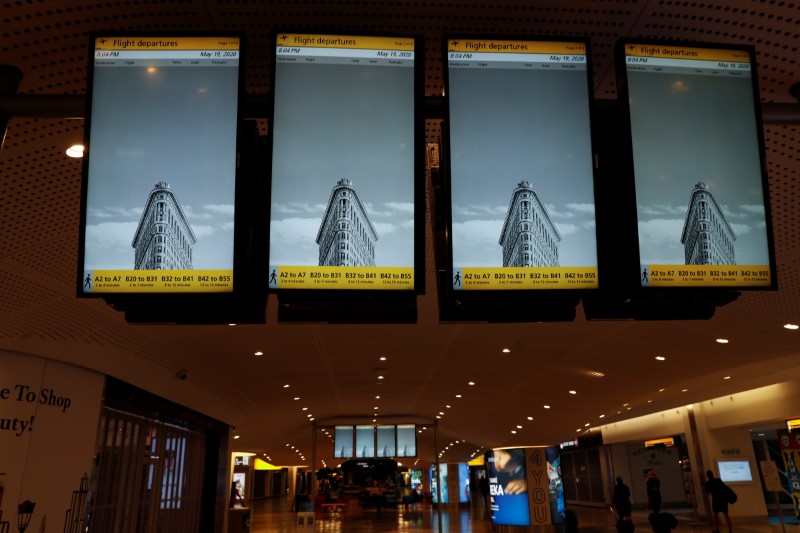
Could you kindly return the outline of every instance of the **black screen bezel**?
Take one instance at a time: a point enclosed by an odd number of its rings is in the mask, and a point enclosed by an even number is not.
[[[280,301],[291,301],[296,309],[305,308],[308,312],[300,310],[300,320],[311,315],[310,320],[321,320],[317,315],[321,314],[324,320],[336,321],[336,317],[326,308],[325,303],[334,300],[350,303],[349,307],[352,312],[343,314],[357,316],[356,321],[369,321],[370,308],[378,309],[386,304],[393,306],[397,301],[402,308],[412,304],[410,298],[425,293],[425,216],[426,209],[425,158],[424,70],[424,39],[413,33],[408,34],[310,30],[281,28],[275,31],[270,41],[271,72],[270,85],[273,89],[270,93],[270,117],[274,118],[276,102],[275,90],[277,73],[277,51],[279,35],[292,34],[349,37],[395,37],[414,40],[414,79],[413,83],[414,109],[414,160],[413,164],[414,228],[414,285],[413,289],[390,290],[374,289],[356,290],[352,289],[268,288],[268,292],[277,294]],[[270,124],[270,133],[273,140],[277,129],[273,119]],[[296,320],[282,315],[279,319]],[[384,321],[378,316],[372,316],[377,321]],[[272,176],[272,164],[267,172]],[[267,250],[267,265],[271,264]],[[348,317],[342,316],[342,321],[349,321]],[[265,279],[269,274],[265,268],[264,273]],[[270,178],[270,192],[272,191],[272,178]],[[317,314],[310,307],[317,307]],[[409,314],[402,310],[401,315]],[[399,321],[407,321],[401,317]]]
[[[76,287],[76,295],[80,298],[101,298],[120,310],[126,311],[126,316],[131,322],[160,323],[164,322],[211,323],[261,323],[265,320],[266,292],[252,272],[264,260],[262,251],[264,235],[259,226],[264,224],[257,214],[263,207],[258,200],[259,195],[263,195],[263,177],[258,171],[256,160],[261,157],[256,127],[243,121],[243,104],[245,93],[246,43],[244,33],[236,31],[216,32],[199,31],[195,32],[127,32],[90,32],[87,59],[87,90],[84,135],[85,152],[82,164],[81,200]],[[237,87],[234,198],[235,205],[233,247],[233,285],[231,291],[219,292],[84,292],[83,285],[89,171],[91,127],[94,90],[95,39],[102,37],[113,38],[235,38],[239,40]]]
[[[625,285],[642,295],[685,294],[729,294],[735,291],[760,291],[777,290],[777,270],[775,262],[775,254],[766,159],[755,47],[751,45],[709,43],[701,42],[626,38],[618,40],[615,47],[615,63],[617,83],[617,109],[618,125],[622,134],[621,139],[620,168],[629,207],[620,209],[629,221],[625,224],[630,226],[630,242],[628,248],[627,266],[623,266],[624,270]],[[750,285],[654,286],[642,286],[640,276],[640,237],[638,227],[638,210],[636,200],[636,181],[633,157],[633,143],[631,119],[629,86],[627,73],[625,49],[626,45],[674,46],[681,47],[744,51],[749,52],[753,109],[760,162],[762,195],[764,206],[770,277],[770,285]]]
[[[444,78],[445,95],[443,109],[441,163],[439,194],[435,198],[436,210],[435,223],[440,225],[439,238],[434,240],[437,253],[438,284],[440,297],[440,313],[442,321],[481,321],[514,322],[537,321],[568,321],[574,319],[575,308],[583,295],[595,292],[604,285],[600,264],[602,245],[599,222],[595,228],[598,281],[598,288],[554,289],[463,290],[457,291],[452,288],[453,266],[451,172],[450,155],[451,151],[449,122],[450,118],[448,41],[453,39],[464,40],[470,39],[485,40],[582,43],[586,48],[586,81],[589,116],[589,131],[592,157],[597,153],[597,142],[595,128],[595,113],[594,88],[592,74],[591,44],[588,37],[578,36],[529,36],[486,34],[450,34],[443,37],[442,71]],[[599,219],[598,212],[601,208],[598,202],[599,191],[596,165],[592,161],[593,179],[593,193],[595,204],[595,221]]]

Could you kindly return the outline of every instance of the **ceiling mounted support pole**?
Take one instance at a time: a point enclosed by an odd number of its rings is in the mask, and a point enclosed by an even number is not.
[[[438,421],[434,420],[434,442],[435,464],[435,478],[437,489],[437,509],[438,529],[438,533],[443,533],[442,518],[442,492],[440,472],[440,468],[438,446]],[[433,485],[433,479],[431,482],[431,488]]]
[[[311,472],[312,476],[311,483],[311,489],[310,493],[311,501],[313,502],[316,500],[312,499],[316,496],[318,482],[316,474],[316,444],[317,426],[317,422],[313,420],[312,425],[311,452]]]

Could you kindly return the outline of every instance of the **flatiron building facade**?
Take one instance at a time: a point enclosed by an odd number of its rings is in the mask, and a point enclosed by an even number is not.
[[[513,192],[499,240],[503,253],[503,267],[536,267],[559,266],[558,247],[561,237],[546,209],[529,181],[520,181]]]
[[[691,194],[680,242],[684,245],[685,264],[690,265],[732,265],[736,264],[734,250],[735,234],[719,206],[705,183],[699,182],[695,186]]]
[[[330,195],[325,213],[315,241],[319,247],[319,266],[375,266],[375,244],[378,239],[378,235],[350,179],[342,179],[337,182]]]
[[[135,251],[135,270],[192,270],[192,247],[196,242],[196,238],[180,204],[168,183],[162,181],[157,183],[149,195],[131,244]]]

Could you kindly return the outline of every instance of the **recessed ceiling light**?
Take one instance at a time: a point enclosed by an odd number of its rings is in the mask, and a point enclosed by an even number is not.
[[[586,427],[590,426],[590,422],[589,424],[588,422],[583,426]]]
[[[522,426],[520,425],[515,426],[519,429],[522,429]]]
[[[659,361],[664,361],[667,359],[663,356],[659,355],[660,356],[655,356],[655,359]]]
[[[76,144],[69,147],[65,152],[69,157],[74,158],[82,158],[84,154],[85,147],[80,144]]]
[[[652,400],[648,400],[647,403],[652,403]]]
[[[474,386],[475,384],[475,382],[471,381],[469,382],[468,383],[469,386]]]
[[[235,326],[238,324],[234,323],[229,323],[228,326]]]
[[[783,327],[790,330],[797,330],[800,326],[799,326],[796,324],[788,323],[783,326]]]
[[[294,397],[293,399],[296,401],[300,400],[300,397]]]
[[[456,398],[460,398],[463,396],[460,394],[456,394],[455,396]]]
[[[446,408],[451,408],[451,406],[450,405],[446,405]]]
[[[731,379],[731,376],[726,376],[722,379],[727,380]]]
[[[441,419],[442,418],[441,415],[436,415],[437,420],[438,419]]]
[[[253,354],[256,356],[262,356],[263,354],[263,352],[261,351],[257,351]]]
[[[376,399],[380,399],[380,395],[376,395],[375,398]]]
[[[439,415],[444,415],[444,412],[441,412],[440,410]]]
[[[378,374],[377,379],[381,380],[385,378],[384,377],[383,375],[379,375]]]
[[[237,439],[241,438],[240,437],[239,435],[236,435],[232,438]]]
[[[512,435],[513,434],[516,434],[517,433],[516,430],[511,430]]]
[[[666,388],[663,388],[659,389],[659,392],[663,392],[665,389]]]
[[[682,392],[687,392],[688,390],[689,389],[684,389],[686,388],[682,389]]]
[[[381,361],[386,361],[386,357],[384,356],[382,356],[378,359]]]
[[[605,416],[606,415],[603,414],[599,415],[599,419],[600,417],[601,419],[605,417]]]
[[[605,376],[606,375],[602,372],[594,370],[585,370],[584,373],[586,375],[592,377],[600,378]]]
[[[550,405],[544,405],[543,408],[546,409],[550,409]]]
[[[309,418],[313,416],[313,414],[308,414],[307,417],[309,417]]]
[[[533,419],[533,417],[529,416],[528,415],[527,419],[532,421]]]
[[[509,353],[512,351],[508,348],[503,348],[502,351],[504,353]]]
[[[305,411],[309,409],[307,407],[303,407],[302,410]]]
[[[628,406],[629,404],[628,403],[624,403],[623,406],[624,407]]]
[[[288,443],[285,445],[288,447],[291,445]]]
[[[577,432],[581,432],[582,430],[582,428],[579,428],[575,431]]]
[[[724,338],[720,338],[716,339],[716,342],[721,344],[725,344],[729,343],[729,340]]]
[[[573,395],[575,395],[578,393],[574,390],[570,390],[569,393]]]
[[[282,387],[284,388],[288,388],[291,386],[288,384],[286,384]]]
[[[627,410],[631,410],[631,407],[627,407]]]
[[[378,406],[373,406],[375,407],[372,409],[376,410],[380,408]]]

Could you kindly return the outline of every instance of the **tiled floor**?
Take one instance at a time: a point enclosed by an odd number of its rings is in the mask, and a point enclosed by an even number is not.
[[[250,533],[293,533],[307,531],[342,533],[384,533],[412,531],[422,533],[436,533],[440,532],[438,512],[428,504],[419,504],[413,509],[404,510],[402,506],[395,508],[385,508],[379,513],[372,509],[363,511],[356,502],[351,502],[341,515],[330,515],[326,513],[316,513],[314,528],[299,528],[296,524],[296,515],[285,500],[270,499],[255,502],[251,510]],[[484,514],[483,505],[478,501],[470,508],[442,512],[441,533],[492,533],[491,522]],[[580,533],[616,533],[613,516],[604,509],[571,506],[578,519]],[[679,518],[679,527],[674,531],[711,533],[711,526],[693,521],[688,511],[681,510],[671,511]],[[734,533],[783,533],[780,524],[771,524],[765,521],[761,523],[734,524]],[[647,521],[647,514],[643,511],[633,514],[637,533],[651,533],[651,528]],[[786,524],[786,533],[800,533],[800,527],[796,524]],[[229,528],[229,532],[239,530]]]

